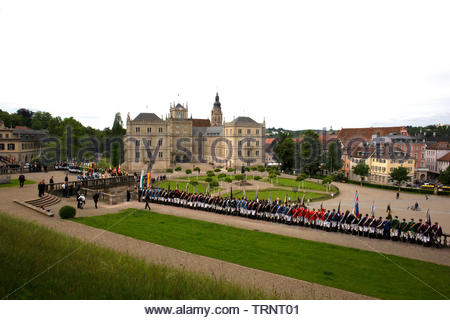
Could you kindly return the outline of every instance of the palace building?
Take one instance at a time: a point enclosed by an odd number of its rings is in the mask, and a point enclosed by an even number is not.
[[[137,172],[142,169],[162,172],[169,168],[176,167],[177,163],[208,164],[215,167],[240,168],[242,166],[264,165],[265,161],[264,149],[265,133],[265,121],[259,123],[248,117],[238,117],[229,123],[224,121],[218,93],[215,98],[211,114],[211,119],[194,119],[188,116],[188,104],[171,103],[169,112],[164,119],[159,117],[154,113],[141,113],[132,121],[128,113],[126,133],[124,140],[125,161],[123,165],[127,170]]]

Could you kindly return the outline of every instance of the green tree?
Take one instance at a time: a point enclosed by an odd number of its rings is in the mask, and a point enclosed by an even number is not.
[[[295,144],[288,132],[280,132],[278,135],[278,141],[274,148],[274,152],[277,159],[281,164],[281,167],[283,170],[290,171],[293,169],[295,157]]]
[[[359,176],[360,176],[361,182],[361,186],[362,184],[363,179],[368,176],[370,172],[370,169],[368,165],[363,161],[361,161],[354,167],[353,168],[353,173]]]
[[[300,145],[300,150],[299,159],[300,163],[301,171],[313,175],[317,173],[320,169],[321,157],[321,144],[317,133],[311,130],[306,130],[304,133],[303,140]]]
[[[303,173],[304,174],[301,174],[296,177],[296,181],[300,181],[298,182],[305,180],[307,177],[307,175]]]
[[[342,150],[341,143],[338,141],[334,141],[329,143],[327,152],[325,166],[330,173],[335,171],[341,169],[343,164],[342,157]]]
[[[113,136],[113,138],[117,138],[122,139],[125,134],[126,130],[123,127],[123,123],[120,112],[116,112],[111,132]],[[111,144],[111,162],[112,166],[116,167],[123,161],[121,144],[119,143],[115,142]]]
[[[400,187],[403,182],[405,181],[409,181],[410,179],[410,177],[408,175],[408,171],[406,167],[400,166],[401,167],[394,168],[392,172],[390,174],[391,179],[396,182],[396,184]]]
[[[450,166],[445,170],[440,172],[438,179],[442,184],[446,185],[450,185]]]

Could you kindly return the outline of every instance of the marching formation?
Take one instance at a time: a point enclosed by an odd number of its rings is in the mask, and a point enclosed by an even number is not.
[[[409,222],[399,220],[396,215],[393,219],[390,213],[384,220],[382,217],[376,218],[367,214],[363,217],[349,211],[341,212],[339,204],[338,210],[311,209],[299,202],[290,204],[286,202],[263,200],[250,200],[238,198],[214,196],[200,193],[193,193],[176,190],[168,190],[160,188],[143,189],[139,196],[146,202],[146,208],[150,209],[149,202],[213,212],[219,214],[240,216],[250,218],[313,228],[331,232],[338,232],[378,239],[416,243],[427,247],[432,246],[441,247],[442,228],[438,223],[431,225],[431,221],[422,222],[421,218],[417,223],[413,219]]]

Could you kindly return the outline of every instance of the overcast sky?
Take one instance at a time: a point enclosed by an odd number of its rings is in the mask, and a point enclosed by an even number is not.
[[[266,125],[291,129],[358,127],[376,125],[425,125],[435,123],[450,123],[450,1],[270,1],[110,1],[34,1],[0,0],[0,109],[11,111],[24,107],[34,110],[43,110],[62,117],[73,116],[84,124],[99,128],[112,125],[114,112],[121,112],[124,120],[129,111],[134,118],[139,112],[153,112],[158,115],[167,114],[170,102],[179,99],[187,102],[194,118],[208,118],[218,89],[225,119],[230,122],[234,116],[247,115],[258,121],[266,120]]]

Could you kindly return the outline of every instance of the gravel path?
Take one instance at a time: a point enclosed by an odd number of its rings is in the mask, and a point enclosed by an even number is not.
[[[268,292],[276,292],[285,297],[296,299],[367,299],[368,297],[337,289],[323,286],[245,267],[234,264],[165,247],[68,221],[62,220],[57,217],[49,218],[13,203],[13,199],[26,200],[37,198],[37,185],[27,185],[23,189],[13,188],[0,188],[0,209],[11,215],[35,222],[72,236],[142,258],[147,261],[161,263],[207,274],[252,287],[256,287]],[[251,220],[239,217],[225,216],[212,213],[153,204],[153,210],[161,213],[198,219],[252,230],[256,230],[351,247],[423,260],[450,266],[450,249],[441,250],[413,245],[358,237],[266,222]],[[410,203],[421,195],[401,194],[400,200],[390,200],[396,196],[394,192],[365,188],[358,188],[360,195],[360,205],[362,213],[369,209],[374,199],[377,210],[383,212],[389,200],[395,216],[412,215],[404,208],[402,201]],[[432,197],[426,202],[432,209],[432,218],[438,217],[445,232],[450,226],[450,216],[447,210],[450,206],[449,197]],[[116,212],[127,207],[143,208],[143,203],[132,202],[111,206],[101,204],[98,210],[94,209],[92,201],[88,199],[86,209],[78,211],[78,216],[89,216]],[[341,191],[337,198],[324,202],[324,207],[336,207],[341,199],[341,208],[351,207],[356,185],[337,184]],[[44,178],[48,181],[50,175],[55,175],[55,182],[63,181],[63,174],[59,172],[27,174],[27,178],[37,180]],[[75,205],[74,200],[63,200],[60,204],[50,208],[55,212],[63,205],[68,204]]]

